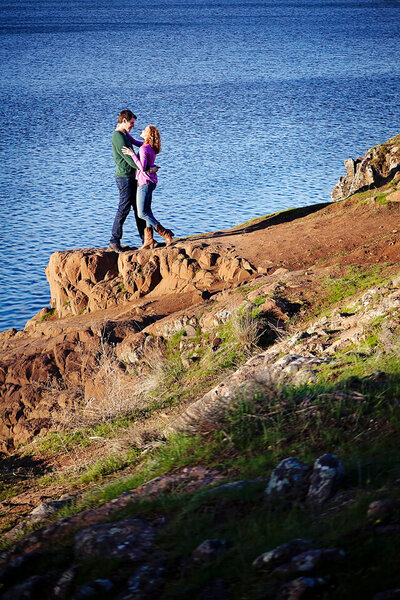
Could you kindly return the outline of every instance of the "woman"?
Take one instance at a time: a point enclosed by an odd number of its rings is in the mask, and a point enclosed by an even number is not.
[[[154,247],[153,229],[165,239],[167,246],[171,243],[174,235],[172,231],[163,227],[155,218],[151,210],[152,194],[156,187],[158,179],[156,173],[146,172],[154,166],[156,156],[161,150],[161,138],[159,130],[154,125],[148,125],[140,135],[144,141],[143,145],[139,148],[139,159],[131,148],[127,147],[122,147],[122,153],[131,157],[138,169],[136,174],[138,186],[137,191],[137,207],[138,217],[146,222],[146,227],[144,231],[144,242],[141,249]]]

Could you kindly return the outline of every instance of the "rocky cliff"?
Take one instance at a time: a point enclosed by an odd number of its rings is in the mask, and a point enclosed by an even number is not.
[[[380,186],[391,181],[396,174],[400,169],[400,135],[397,135],[383,144],[378,145],[369,150],[363,158],[359,157],[355,160],[351,158],[347,159],[344,163],[347,170],[347,174],[339,179],[339,181],[333,189],[331,197],[333,201],[337,201],[345,199],[357,192]]]

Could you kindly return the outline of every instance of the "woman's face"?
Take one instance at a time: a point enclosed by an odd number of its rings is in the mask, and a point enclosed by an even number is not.
[[[140,137],[144,138],[145,140],[148,135],[149,131],[149,127],[147,127],[141,132]]]

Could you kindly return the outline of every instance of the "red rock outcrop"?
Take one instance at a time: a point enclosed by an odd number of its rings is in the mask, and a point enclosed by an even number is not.
[[[46,271],[51,293],[51,307],[56,310],[59,319],[71,314],[76,315],[84,311],[91,312],[121,305],[132,299],[148,295],[152,293],[157,295],[222,289],[227,283],[240,282],[249,279],[256,273],[256,269],[245,259],[239,256],[233,251],[221,250],[203,243],[177,243],[168,248],[162,247],[151,250],[127,251],[120,254],[107,250],[93,249],[65,251],[52,254]]]

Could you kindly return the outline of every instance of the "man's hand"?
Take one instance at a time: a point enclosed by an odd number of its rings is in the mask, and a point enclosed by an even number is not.
[[[124,146],[121,148],[121,152],[125,155],[133,156],[133,150],[130,148]]]
[[[149,169],[149,173],[153,174],[158,172],[156,171],[158,171],[160,167],[156,165],[155,165]]]

